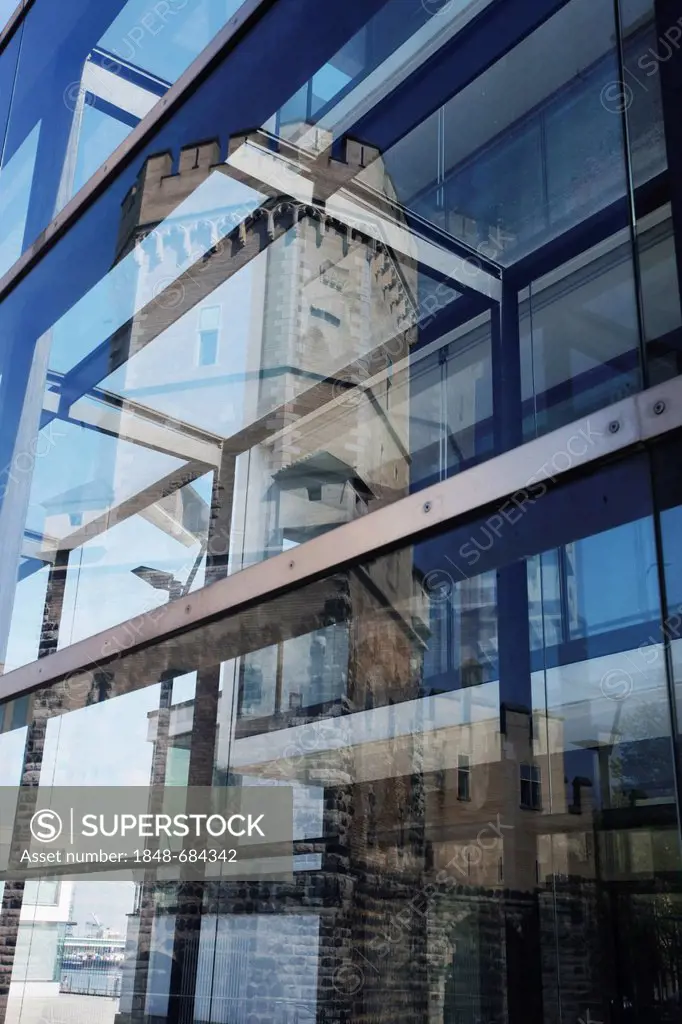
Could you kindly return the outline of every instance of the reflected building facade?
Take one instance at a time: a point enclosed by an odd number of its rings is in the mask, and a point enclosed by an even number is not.
[[[43,786],[152,786],[152,811],[172,787],[274,787],[293,792],[292,872],[168,881],[151,871],[124,879],[3,878],[0,918],[0,1024],[75,1021],[117,1024],[673,1024],[682,1014],[681,685],[682,586],[681,382],[682,78],[679,14],[669,0],[536,0],[349,0],[343,5],[195,0],[143,10],[132,0],[107,0],[58,30],[43,0],[34,0],[0,42],[0,209],[8,211],[0,259],[0,466],[0,784],[21,788],[14,822],[0,822],[0,851],[16,849]],[[111,997],[92,990],[63,950],[69,924],[86,914],[127,939]],[[31,86],[37,31],[56,39],[51,73],[69,103]]]
[[[239,210],[220,209],[213,218],[193,213],[180,218],[173,213],[216,173],[223,173],[218,142],[184,147],[175,173],[171,152],[149,159],[124,203],[117,259],[133,254],[138,267],[144,313],[112,338],[109,372],[125,367],[122,389],[127,395],[148,384],[150,359],[143,352],[162,332],[172,354],[163,377],[154,384],[168,401],[199,379],[202,387],[191,396],[189,408],[200,408],[214,435],[229,434],[234,466],[223,466],[224,503],[237,504],[229,552],[235,566],[244,566],[316,536],[409,493],[409,409],[403,397],[405,373],[392,368],[405,363],[416,337],[417,261],[382,244],[358,216],[357,225],[321,213],[318,205],[283,199],[277,188],[241,220]],[[320,189],[330,195],[366,169],[373,189],[400,224],[402,216],[391,181],[377,150],[347,138],[342,158],[332,153],[330,135],[313,167]],[[182,276],[167,292],[163,252],[179,250],[185,259],[198,251],[204,252],[199,268]],[[246,265],[249,300],[247,325],[234,323],[232,279]],[[230,140],[230,151],[258,159],[273,144],[267,133],[253,133]],[[293,144],[280,155],[281,188],[305,154]],[[349,405],[344,399],[362,378],[377,383]],[[258,183],[246,171],[236,176],[255,189]],[[209,529],[207,511],[194,536]],[[242,540],[241,552],[235,542],[235,528]],[[124,462],[118,475],[125,478],[128,469]],[[146,300],[156,298],[150,313]]]

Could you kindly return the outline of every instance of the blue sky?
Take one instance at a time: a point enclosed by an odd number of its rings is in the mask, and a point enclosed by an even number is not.
[[[0,27],[4,27],[5,24],[14,10],[17,6],[17,0],[0,0]]]

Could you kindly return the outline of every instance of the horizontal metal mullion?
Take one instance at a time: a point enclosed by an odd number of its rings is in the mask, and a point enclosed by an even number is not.
[[[557,480],[568,473],[682,426],[682,378],[678,377],[578,420],[444,481],[378,510],[279,555],[238,572],[195,593],[144,614],[0,677],[0,700],[10,699],[116,656],[120,650],[131,651],[257,601],[262,601],[294,585],[299,585],[396,544],[411,542],[427,529],[446,524],[511,495],[521,502],[531,485]]]

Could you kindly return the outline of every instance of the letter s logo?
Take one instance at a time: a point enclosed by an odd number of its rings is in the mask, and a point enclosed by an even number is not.
[[[30,824],[30,830],[35,839],[46,844],[52,842],[60,836],[63,828],[63,824],[59,815],[53,810],[45,809],[35,813],[32,818]]]

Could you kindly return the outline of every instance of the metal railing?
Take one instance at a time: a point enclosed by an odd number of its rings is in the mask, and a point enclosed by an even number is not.
[[[66,939],[62,952],[60,968],[60,992],[64,993],[119,998],[121,991],[122,970],[125,944],[125,940],[70,937]]]

